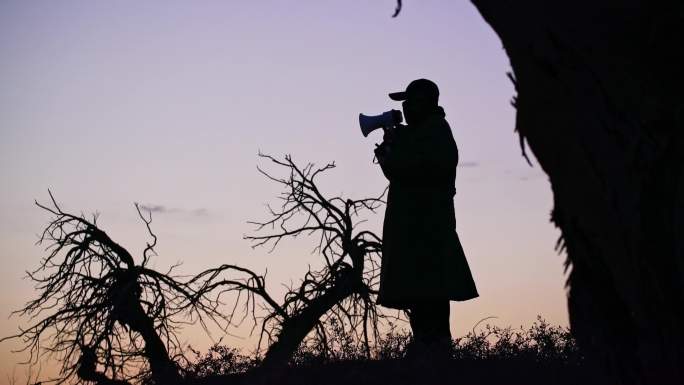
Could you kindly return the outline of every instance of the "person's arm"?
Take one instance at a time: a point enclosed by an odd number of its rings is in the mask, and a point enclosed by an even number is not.
[[[418,136],[416,141],[412,143],[402,143],[386,153],[384,159],[380,161],[383,172],[390,180],[404,181],[408,183],[421,183],[426,182],[433,178],[448,174],[449,170],[457,164],[457,151],[448,126],[444,125],[439,125],[423,135]]]
[[[396,148],[402,144],[399,143],[400,137],[399,131],[407,129],[405,125],[399,125],[396,127],[384,130],[383,138],[383,142],[377,146],[374,152],[383,173],[387,179],[391,181],[393,178],[391,168],[387,162],[391,152],[396,151]]]
[[[392,176],[389,168],[387,162],[387,156],[388,146],[383,143],[375,148],[374,152],[379,165],[380,165],[382,171],[386,178],[390,181],[392,180]]]

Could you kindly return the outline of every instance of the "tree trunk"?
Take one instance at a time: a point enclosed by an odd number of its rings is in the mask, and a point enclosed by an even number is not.
[[[285,366],[304,339],[313,329],[322,316],[336,305],[352,294],[358,292],[362,282],[357,270],[350,270],[345,272],[333,286],[324,293],[314,299],[299,313],[286,320],[281,326],[281,331],[276,340],[269,348],[264,358],[263,364],[263,368],[270,369]]]
[[[137,276],[127,269],[122,273],[119,280],[112,290],[116,296],[114,300],[114,311],[117,317],[117,321],[126,325],[139,334],[145,342],[144,355],[149,362],[152,378],[155,384],[172,384],[180,383],[181,379],[176,364],[171,358],[165,345],[154,326],[154,322],[145,312],[140,302],[140,296],[141,288],[136,280]]]
[[[129,327],[140,334],[145,342],[145,347],[144,354],[150,365],[152,377],[156,384],[177,384],[182,381],[175,363],[169,356],[169,354],[163,342],[154,327],[153,320],[146,315],[140,303],[136,301],[130,304],[130,310],[134,315],[134,321],[127,323]]]
[[[601,364],[623,384],[682,384],[684,361],[684,301],[683,268],[684,236],[684,150],[682,94],[684,7],[682,1],[587,1],[561,2],[541,0],[472,0],[476,7],[499,36],[510,59],[518,96],[513,103],[517,107],[516,129],[527,142],[550,181],[554,196],[552,219],[561,230],[570,266],[568,301],[571,329],[589,358]]]

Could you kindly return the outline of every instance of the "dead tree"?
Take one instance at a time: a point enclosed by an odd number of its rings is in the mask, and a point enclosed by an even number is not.
[[[365,210],[373,213],[384,203],[382,199],[386,190],[378,197],[354,200],[325,196],[317,186],[315,178],[320,174],[334,167],[334,162],[316,169],[312,163],[300,168],[289,155],[282,160],[263,154],[259,154],[274,164],[285,169],[287,177],[278,178],[258,168],[261,173],[284,188],[280,197],[282,205],[275,209],[269,206],[270,219],[260,222],[250,222],[257,225],[257,231],[271,231],[264,235],[249,235],[244,238],[254,241],[254,247],[270,245],[272,251],[282,239],[306,234],[318,236],[318,243],[314,251],[322,256],[322,268],[308,271],[298,286],[289,288],[282,302],[267,301],[271,308],[261,324],[262,337],[266,336],[269,347],[265,354],[263,363],[265,367],[284,365],[309,334],[313,331],[318,342],[325,346],[329,332],[325,326],[325,321],[333,318],[349,327],[348,332],[357,334],[370,356],[371,342],[378,339],[378,321],[386,317],[375,306],[379,276],[379,261],[381,249],[381,239],[370,230],[358,230],[356,216]]]
[[[355,229],[361,222],[355,218],[364,210],[373,212],[383,204],[382,197],[355,200],[324,196],[315,183],[316,176],[333,167],[333,163],[317,169],[311,163],[300,169],[288,155],[283,161],[260,154],[277,165],[286,168],[288,177],[277,178],[259,169],[265,175],[285,188],[280,209],[270,209],[271,219],[255,223],[258,230],[273,229],[269,234],[244,236],[254,242],[254,247],[270,244],[273,250],[282,239],[306,234],[319,236],[316,250],[322,257],[322,268],[315,270],[309,269],[299,286],[289,288],[282,301],[277,301],[266,290],[265,276],[239,266],[227,264],[208,269],[188,278],[173,275],[176,264],[164,274],[148,267],[158,239],[150,228],[151,214],[146,217],[136,203],[136,208],[152,239],[146,246],[137,262],[129,251],[114,241],[97,226],[97,214],[90,219],[64,212],[50,192],[51,205],[36,204],[54,216],[40,238],[38,244],[47,243],[48,254],[28,276],[35,284],[39,296],[14,313],[29,317],[32,323],[17,334],[0,340],[19,338],[30,355],[28,362],[33,363],[46,354],[61,361],[60,381],[77,380],[105,385],[144,382],[170,384],[183,383],[185,358],[178,337],[179,328],[185,323],[215,324],[225,331],[229,325],[238,325],[251,315],[254,328],[260,326],[259,348],[268,343],[262,366],[270,368],[286,365],[295,350],[308,338],[328,350],[328,322],[335,320],[364,345],[369,356],[373,342],[379,341],[378,324],[388,317],[375,307],[375,298],[379,276],[380,238],[370,231]],[[224,301],[229,296],[233,305],[226,310]]]
[[[681,53],[684,36],[684,4],[680,1],[611,0],[574,2],[473,0],[474,4],[501,39],[512,66],[511,78],[518,93],[512,103],[517,110],[516,126],[521,142],[526,141],[550,180],[554,196],[553,222],[563,231],[559,246],[567,250],[570,322],[572,331],[585,351],[592,359],[605,365],[625,384],[675,384],[684,382],[684,197],[684,105],[682,96],[684,57]]]
[[[206,273],[187,280],[181,280],[171,274],[174,266],[164,274],[147,267],[158,238],[150,230],[151,216],[145,217],[136,203],[136,208],[153,241],[145,246],[138,263],[129,251],[114,241],[97,226],[97,214],[89,221],[84,215],[76,216],[63,211],[50,192],[51,205],[36,204],[54,216],[40,237],[39,244],[48,243],[48,255],[41,260],[38,268],[26,274],[34,283],[39,296],[14,313],[29,317],[32,323],[17,334],[2,339],[18,338],[24,341],[23,351],[29,351],[28,363],[35,363],[43,355],[50,355],[61,362],[59,383],[74,380],[104,384],[123,384],[133,381],[149,381],[160,384],[180,383],[182,378],[179,364],[183,359],[181,346],[177,336],[178,328],[187,322],[198,322],[206,327],[208,321],[225,328],[228,322],[218,309],[220,302],[207,290],[213,282],[206,280]]]

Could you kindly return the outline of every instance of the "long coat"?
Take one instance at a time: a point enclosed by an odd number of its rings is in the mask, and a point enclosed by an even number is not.
[[[417,127],[405,126],[400,129],[386,156],[380,162],[381,168],[390,183],[383,227],[383,238],[380,285],[377,303],[387,307],[405,309],[418,301],[440,299],[462,301],[475,298],[478,294],[466,258],[456,231],[454,205],[456,167],[458,162],[458,150],[449,125],[444,118],[444,112],[440,106],[438,111],[428,117]]]

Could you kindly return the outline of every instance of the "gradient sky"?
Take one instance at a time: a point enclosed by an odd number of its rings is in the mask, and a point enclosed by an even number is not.
[[[372,1],[315,0],[305,1],[21,1],[0,1],[0,261],[0,335],[8,335],[27,320],[7,316],[35,294],[29,281],[21,279],[25,270],[35,267],[44,249],[33,244],[49,218],[32,200],[48,201],[48,187],[68,211],[101,212],[99,224],[115,240],[137,254],[145,247],[146,233],[132,203],[164,206],[154,214],[153,228],[159,237],[157,268],[183,260],[182,272],[190,273],[222,263],[237,263],[261,272],[268,266],[268,284],[277,293],[281,283],[296,280],[317,257],[310,254],[315,238],[283,243],[270,255],[267,249],[254,249],[241,237],[254,229],[246,221],[266,218],[265,202],[273,202],[279,189],[256,171],[257,163],[277,172],[257,157],[258,150],[278,156],[291,153],[296,161],[321,164],[334,160],[338,166],[319,181],[325,192],[358,198],[377,195],[387,184],[379,168],[371,163],[373,143],[381,141],[381,132],[364,139],[358,128],[357,113],[377,113],[401,106],[388,98],[386,93],[403,89],[411,79],[426,77],[436,82],[461,155],[455,200],[457,227],[481,297],[467,302],[452,302],[452,334],[461,336],[483,317],[498,316],[489,322],[502,326],[530,325],[539,313],[553,324],[567,325],[562,259],[552,248],[559,233],[548,221],[553,200],[548,179],[536,163],[530,168],[521,156],[514,125],[515,113],[509,102],[515,91],[505,74],[511,67],[499,40],[469,1],[407,0],[399,18],[391,19],[395,0]],[[16,344],[0,343],[0,379],[23,357],[8,353]],[[224,343],[249,347],[252,340],[226,336]],[[202,347],[208,340],[191,331],[186,340]],[[380,231],[382,213],[369,218],[368,227]]]

